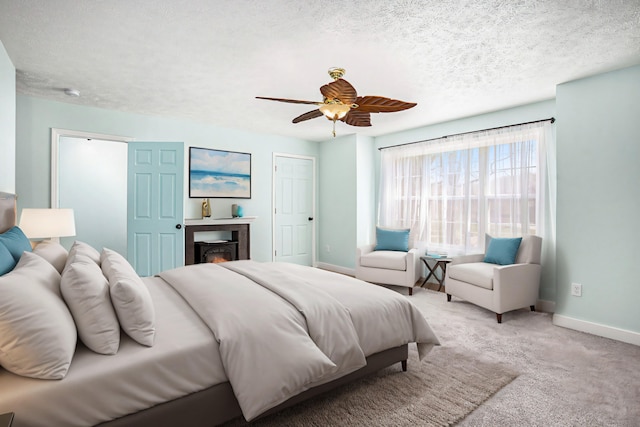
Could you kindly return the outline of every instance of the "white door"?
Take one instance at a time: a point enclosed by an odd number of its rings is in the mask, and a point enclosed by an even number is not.
[[[312,266],[315,261],[315,228],[314,224],[315,206],[315,159],[311,157],[290,156],[283,154],[274,154],[274,260]]]

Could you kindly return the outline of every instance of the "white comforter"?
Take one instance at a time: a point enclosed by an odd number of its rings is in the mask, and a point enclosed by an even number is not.
[[[201,264],[178,268],[160,274],[191,306],[210,328],[219,344],[222,363],[244,415],[248,421],[304,390],[347,374],[365,365],[365,356],[411,342],[417,342],[420,356],[424,357],[438,340],[420,312],[404,297],[395,292],[342,275],[288,263],[259,263],[251,261],[236,261],[220,264]]]

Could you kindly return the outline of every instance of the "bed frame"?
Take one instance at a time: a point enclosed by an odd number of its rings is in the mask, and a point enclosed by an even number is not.
[[[228,381],[174,400],[169,401],[135,413],[101,424],[102,427],[128,427],[152,425],[158,427],[172,427],[176,426],[187,427],[197,427],[218,425],[243,415]],[[293,397],[279,405],[264,413],[259,417],[264,417],[301,402],[324,393],[374,372],[399,362],[403,365],[401,370],[406,371],[408,354],[408,345],[403,345],[398,347],[385,350],[367,357],[367,365],[352,373],[322,385],[314,387]],[[4,232],[16,224],[16,198],[14,194],[0,192],[0,232]]]

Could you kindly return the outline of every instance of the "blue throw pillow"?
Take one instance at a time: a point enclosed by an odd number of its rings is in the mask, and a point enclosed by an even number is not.
[[[13,270],[13,269],[17,263],[14,259],[12,255],[6,247],[0,242],[0,276],[5,274]]]
[[[31,244],[29,240],[19,227],[15,226],[0,235],[0,241],[9,251],[17,264],[24,251],[32,252]]]
[[[402,251],[406,252],[409,250],[408,246],[410,229],[387,229],[376,227],[376,245],[374,249],[376,251],[384,250],[393,251]]]
[[[491,238],[485,255],[484,262],[502,265],[507,265],[514,264],[515,260],[522,238],[518,237],[519,238]]]

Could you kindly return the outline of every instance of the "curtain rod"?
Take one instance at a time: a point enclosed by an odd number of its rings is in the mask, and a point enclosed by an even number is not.
[[[385,149],[426,142],[462,135],[488,131],[517,126],[549,121],[553,123],[557,120],[553,117],[550,118],[521,123],[509,125],[490,128],[480,130],[464,132],[455,134],[447,135],[440,137],[423,140],[405,143],[384,147],[380,147],[379,150],[381,151]]]

